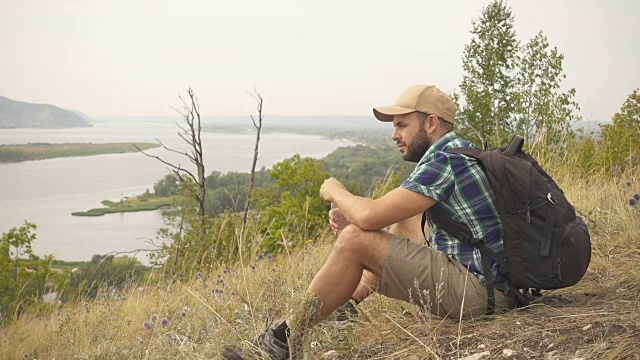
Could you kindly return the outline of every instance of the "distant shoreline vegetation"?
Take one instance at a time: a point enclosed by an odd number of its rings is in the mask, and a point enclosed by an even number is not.
[[[88,216],[92,217],[97,216],[102,216],[106,214],[156,210],[171,207],[175,196],[157,197],[147,193],[136,197],[125,198],[117,202],[108,200],[104,200],[100,203],[107,207],[101,208],[96,208],[85,211],[74,212],[70,215],[77,216]]]
[[[347,126],[328,128],[315,125],[286,125],[282,124],[272,125],[265,124],[261,134],[291,134],[315,136],[330,140],[341,140],[348,141],[359,144],[374,146],[390,142],[391,127],[387,128],[368,128],[359,124],[351,128]],[[238,134],[255,134],[255,129],[244,124],[221,124],[216,126],[208,125],[203,125],[203,132],[215,133]]]
[[[138,150],[134,147],[132,143],[108,143],[104,144],[82,143],[67,143],[61,144],[39,143],[32,143],[28,144],[6,145],[0,145],[0,163],[9,163],[36,160],[42,160],[55,158],[68,157],[88,156],[104,154],[111,154],[137,152]],[[149,143],[136,143],[137,146],[144,150],[161,146],[159,144]]]

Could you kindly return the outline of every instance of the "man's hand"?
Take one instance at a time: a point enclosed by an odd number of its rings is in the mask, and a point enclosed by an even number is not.
[[[329,222],[333,232],[336,236],[343,229],[351,222],[344,216],[340,210],[336,208],[329,211]]]
[[[347,189],[340,181],[332,177],[325,180],[322,185],[320,189],[320,198],[324,201],[328,203],[332,201],[331,197],[337,189]]]

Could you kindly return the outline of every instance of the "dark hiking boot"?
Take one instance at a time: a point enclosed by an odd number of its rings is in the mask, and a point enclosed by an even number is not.
[[[235,346],[224,346],[222,355],[223,359],[234,360],[243,360],[257,357],[261,355],[266,358],[274,360],[289,360],[289,347],[287,343],[284,343],[275,337],[272,329],[267,328],[267,330],[249,343],[252,347],[245,352],[254,356],[249,357],[241,349]]]
[[[358,316],[358,312],[355,306],[351,301],[348,301],[339,307],[326,317],[323,321],[324,324],[333,325],[339,327],[346,327],[349,322],[355,320]]]

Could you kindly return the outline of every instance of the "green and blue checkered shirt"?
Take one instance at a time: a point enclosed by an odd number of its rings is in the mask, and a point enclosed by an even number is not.
[[[442,212],[452,219],[467,225],[475,238],[483,239],[491,250],[501,252],[503,248],[502,226],[499,214],[494,204],[494,196],[488,179],[479,162],[460,154],[446,152],[446,150],[461,147],[475,147],[469,142],[459,138],[452,131],[439,139],[430,147],[418,163],[415,169],[401,187],[430,197],[436,200]],[[484,283],[484,271],[482,267],[480,251],[472,245],[465,244],[450,236],[442,230],[427,217],[429,227],[432,234],[430,240],[431,247],[446,253],[466,267]],[[495,285],[498,286],[505,282],[505,276],[500,273],[497,263],[491,261]]]

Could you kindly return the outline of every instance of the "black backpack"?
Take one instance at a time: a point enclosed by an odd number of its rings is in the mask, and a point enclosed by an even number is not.
[[[568,202],[563,192],[549,175],[544,171],[533,157],[521,150],[525,139],[519,136],[514,136],[509,146],[486,150],[467,148],[450,149],[446,152],[462,154],[478,160],[485,170],[495,197],[495,204],[501,218],[503,230],[503,252],[497,253],[488,248],[482,239],[474,238],[468,226],[445,217],[437,205],[427,210],[422,220],[423,230],[427,216],[445,232],[464,243],[472,244],[480,250],[489,299],[487,314],[492,314],[495,308],[493,277],[489,259],[493,259],[501,267],[501,271],[507,278],[507,286],[517,297],[516,306],[525,306],[540,294],[540,289],[558,289],[576,284],[584,275],[591,259],[591,245],[589,232],[583,220],[576,215],[574,207]]]

